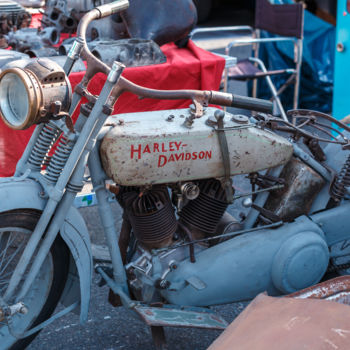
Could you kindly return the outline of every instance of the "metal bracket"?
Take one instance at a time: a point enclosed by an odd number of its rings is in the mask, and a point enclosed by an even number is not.
[[[209,329],[222,330],[226,328],[228,324],[221,316],[208,309],[200,308],[180,307],[173,305],[161,305],[164,307],[157,307],[139,304],[139,305],[135,306],[134,310],[147,325],[158,327],[168,326],[175,327],[189,327]]]
[[[225,190],[226,195],[226,199],[228,203],[233,203],[233,192],[232,181],[230,176],[231,172],[230,165],[230,156],[224,126],[224,120],[225,112],[221,110],[218,110],[213,114],[217,121],[217,129],[214,129],[217,131],[222,157],[224,169],[224,177],[223,186]]]

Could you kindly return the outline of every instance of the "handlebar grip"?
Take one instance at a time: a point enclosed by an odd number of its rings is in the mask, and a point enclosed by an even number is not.
[[[101,13],[100,18],[102,18],[113,14],[124,10],[128,8],[129,6],[129,0],[118,0],[113,2],[96,7],[96,9]]]
[[[231,107],[233,107],[251,110],[265,113],[269,113],[272,114],[273,110],[273,104],[271,101],[255,98],[243,96],[236,95],[232,94],[232,98]]]

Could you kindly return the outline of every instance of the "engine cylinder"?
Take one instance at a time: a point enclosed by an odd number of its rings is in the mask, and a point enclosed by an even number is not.
[[[137,191],[125,192],[122,202],[124,203],[134,234],[138,241],[149,248],[159,248],[170,244],[177,227],[176,219],[167,188],[164,186],[159,186],[153,188],[145,193],[141,193]]]
[[[214,234],[216,232],[216,228],[228,205],[225,192],[220,182],[214,178],[209,180],[202,181],[199,183],[200,195],[195,199],[190,201],[182,210],[179,214],[181,222],[187,226],[199,230],[206,236]]]

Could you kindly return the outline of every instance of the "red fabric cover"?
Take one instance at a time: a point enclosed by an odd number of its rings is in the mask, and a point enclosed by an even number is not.
[[[225,63],[224,59],[210,53],[197,47],[190,41],[188,47],[180,49],[173,44],[166,44],[161,48],[167,57],[167,62],[162,64],[142,67],[130,68],[125,69],[123,76],[137,84],[147,87],[165,90],[174,89],[187,89],[218,90]],[[0,120],[0,176],[11,176],[14,172],[17,161],[20,157],[30,137],[34,127],[21,131],[17,131],[10,129]],[[114,114],[120,113],[144,111],[156,110],[177,109],[187,107],[191,101],[179,100],[165,100],[139,99],[134,95],[130,93],[125,93],[119,99],[116,104]],[[105,76],[99,73],[89,85],[89,90],[96,95],[101,89],[105,80]],[[73,88],[83,78],[83,73],[72,73],[69,77]]]
[[[30,27],[35,28],[39,28],[41,26],[41,22],[42,14],[40,13],[34,13],[33,15],[32,13],[32,18],[31,22]]]

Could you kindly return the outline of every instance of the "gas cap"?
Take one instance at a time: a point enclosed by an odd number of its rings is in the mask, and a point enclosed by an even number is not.
[[[241,124],[247,124],[249,122],[249,118],[247,116],[243,115],[233,115],[231,119],[234,122]]]

